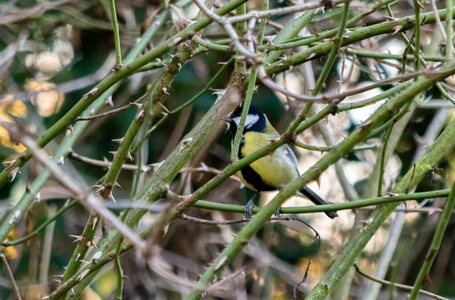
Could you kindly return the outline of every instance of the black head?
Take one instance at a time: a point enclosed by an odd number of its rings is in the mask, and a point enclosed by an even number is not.
[[[266,116],[261,110],[254,106],[250,106],[248,114],[245,122],[244,133],[251,131],[260,132],[264,132],[266,125]],[[232,134],[235,136],[237,129],[239,125],[241,114],[242,114],[243,106],[239,106],[231,115],[229,119],[230,127]]]

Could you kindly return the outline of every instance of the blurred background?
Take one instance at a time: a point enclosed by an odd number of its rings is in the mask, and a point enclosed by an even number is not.
[[[113,71],[115,64],[114,40],[108,0],[84,1],[73,0],[53,1],[11,0],[0,3],[0,120],[24,124],[34,137],[39,137],[100,81]],[[227,277],[233,275],[224,285],[225,291],[207,298],[256,299],[290,299],[295,285],[301,281],[311,257],[308,278],[300,287],[299,300],[315,286],[350,239],[352,232],[361,226],[359,214],[366,220],[373,207],[341,211],[337,219],[331,220],[322,213],[303,214],[296,217],[310,224],[320,234],[321,246],[310,228],[299,222],[269,222],[250,242],[225,272]],[[141,149],[144,165],[162,162],[216,101],[218,92],[226,88],[233,71],[232,63],[215,79],[209,90],[198,97],[195,102],[176,113],[171,113],[200,92],[234,53],[202,48],[184,64],[172,83],[171,90],[153,110],[153,123],[148,138]],[[137,107],[128,103],[138,101],[154,85],[171,56],[170,52],[122,82],[101,112],[129,106],[120,112],[92,120],[71,148],[73,152],[62,167],[76,180],[95,186],[103,177],[118,145],[111,140],[122,138],[137,112]],[[399,207],[378,231],[357,261],[365,272],[374,275],[382,256],[389,253],[392,257],[385,272],[385,280],[412,286],[425,258],[446,198],[410,202]],[[1,247],[23,299],[41,299],[55,289],[76,246],[75,240],[82,232],[89,215],[87,209],[76,203],[35,236],[18,245]],[[402,55],[413,55],[400,33],[375,36],[344,47],[328,77],[322,93],[339,93],[414,69],[413,59],[403,63]],[[382,191],[388,192],[412,166],[453,117],[453,107],[435,87],[414,102],[385,169]],[[171,272],[194,281],[245,224],[212,226],[181,219],[171,223],[166,234],[158,241]],[[366,150],[351,152],[338,163],[355,199],[348,199],[333,165],[309,186],[330,203],[340,203],[365,198],[369,177],[379,156],[385,133],[381,133],[365,142]],[[212,178],[230,162],[231,133],[225,129],[193,157],[169,188],[177,194],[188,195]],[[132,250],[120,257],[125,276],[123,295],[124,299],[180,299],[189,291],[188,287],[171,284],[148,267],[141,255]],[[297,137],[301,143],[318,146],[338,143],[371,115],[386,99],[361,108],[343,111],[320,122]],[[68,203],[69,193],[51,178],[7,238],[12,242],[32,232]],[[162,9],[162,3],[156,1],[115,1],[119,21],[122,53],[127,54]],[[442,296],[455,298],[455,225],[452,217],[424,289]],[[252,103],[261,108],[281,134],[303,108],[302,104],[282,96],[259,84]],[[406,299],[409,292],[383,285],[375,298],[367,298],[372,283],[353,270],[340,283],[339,291],[330,296],[337,300],[343,294],[349,299]],[[274,77],[277,83],[297,93],[309,93],[327,58],[323,56],[308,61]],[[32,159],[9,184],[0,189],[0,217],[11,210],[43,170],[41,165]],[[152,49],[165,39],[186,27],[199,12],[191,1],[170,1],[171,15],[152,40],[147,49]],[[109,263],[93,281],[83,295],[83,299],[115,299],[117,290],[117,275],[114,263]],[[233,176],[208,195],[205,200],[221,203],[244,205],[252,194]],[[430,191],[452,187],[455,157],[452,152],[419,185],[416,191]],[[420,43],[431,67],[444,59],[444,43],[436,24],[422,26]],[[323,12],[319,10],[299,36],[303,39],[339,26],[341,9],[337,7]],[[117,214],[123,210],[120,204],[129,202],[135,171],[122,170],[114,194],[117,204],[109,201],[108,205]],[[6,163],[26,149],[23,145],[15,143],[4,128],[0,127],[0,158]],[[192,208],[186,214],[197,218],[221,221],[244,218],[242,214]],[[326,153],[294,147],[302,174]],[[0,299],[15,299],[5,261],[1,261]],[[201,38],[222,44],[229,44],[228,37],[220,26],[213,24],[204,30]],[[344,99],[340,107],[379,95],[399,84],[395,83]],[[382,8],[366,16],[348,30],[385,22],[386,9]],[[290,19],[290,15],[270,17],[265,36],[271,39]],[[396,17],[414,16],[412,1],[396,1],[390,6]],[[351,1],[350,18],[368,12],[376,3],[372,1]],[[156,219],[157,213],[151,210],[141,221],[138,230],[144,229]],[[312,203],[298,196],[288,199],[284,206],[304,206]],[[63,134],[45,147],[47,153],[53,153],[63,138]],[[370,58],[365,53],[394,54],[398,59]],[[260,206],[265,205],[275,194],[261,193]],[[247,3],[249,10],[260,9],[262,2],[254,0]],[[271,1],[271,7],[285,7],[296,3]],[[304,50],[297,47],[284,51],[282,58]],[[450,79],[443,83],[449,94],[454,94]],[[398,240],[392,248],[385,247],[392,236]],[[445,1],[435,1],[438,8],[445,8]],[[425,3],[425,11],[432,12],[431,3]],[[313,111],[319,111],[323,105],[314,105]],[[223,6],[222,2],[215,1],[215,7]]]

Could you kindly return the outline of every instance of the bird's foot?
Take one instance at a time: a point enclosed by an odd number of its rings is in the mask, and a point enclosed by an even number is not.
[[[254,197],[250,199],[246,205],[244,210],[246,215],[247,214],[250,218],[253,214],[253,211],[252,213],[253,207],[257,207],[256,206],[254,203],[254,198],[256,197]]]
[[[276,210],[274,214],[276,218],[277,216],[277,218],[281,217],[281,211],[282,207],[280,205],[280,207],[277,211]]]

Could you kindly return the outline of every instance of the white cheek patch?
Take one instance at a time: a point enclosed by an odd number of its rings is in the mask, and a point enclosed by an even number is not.
[[[256,124],[259,119],[259,116],[256,114],[253,115],[249,114],[246,119],[245,123],[245,127],[246,129],[250,129],[252,126]]]
[[[240,116],[238,117],[236,117],[231,120],[237,125],[235,126],[239,126],[240,120]]]
[[[256,124],[260,117],[256,114],[248,114],[245,121],[245,128],[248,129],[249,129]],[[239,126],[241,116],[232,119],[237,126]]]

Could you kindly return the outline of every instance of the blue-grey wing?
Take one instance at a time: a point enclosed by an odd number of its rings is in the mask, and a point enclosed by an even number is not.
[[[291,148],[287,145],[285,146],[286,148],[287,156],[289,157],[295,166],[296,169],[298,174],[299,174],[298,167],[297,169],[298,163],[297,159],[294,153]]]

